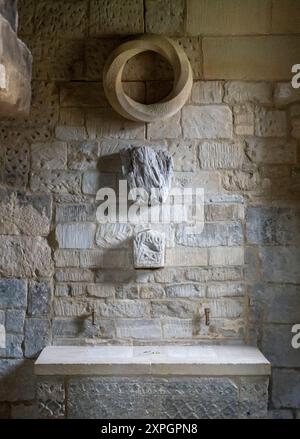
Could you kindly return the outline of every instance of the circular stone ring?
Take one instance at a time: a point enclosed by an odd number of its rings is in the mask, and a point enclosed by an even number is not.
[[[169,118],[180,110],[187,100],[190,94],[193,82],[192,70],[188,59],[183,49],[175,42],[168,38],[154,35],[147,35],[138,39],[127,42],[121,45],[112,52],[108,59],[104,68],[103,77],[103,84],[105,93],[108,100],[114,109],[125,118],[135,121],[152,122]],[[174,82],[172,90],[167,97],[157,103],[146,105],[138,102],[129,97],[124,91],[122,83],[122,74],[127,61],[133,57],[145,51],[152,51],[158,53],[168,61],[172,67],[174,72]]]

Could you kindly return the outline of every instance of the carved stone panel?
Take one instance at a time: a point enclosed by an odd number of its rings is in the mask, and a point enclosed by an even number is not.
[[[133,245],[134,255],[134,264],[135,268],[158,268],[164,266],[165,254],[165,236],[158,232],[149,230],[147,231],[143,231],[139,233],[135,236]]]

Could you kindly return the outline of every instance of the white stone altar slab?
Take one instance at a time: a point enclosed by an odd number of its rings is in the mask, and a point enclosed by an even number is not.
[[[169,346],[49,346],[44,349],[35,363],[35,374],[40,375],[95,375],[118,376],[147,375],[157,375],[164,376],[173,375],[196,376],[247,376],[270,375],[271,367],[269,362],[257,348],[248,346],[230,346],[212,345],[190,346]]]

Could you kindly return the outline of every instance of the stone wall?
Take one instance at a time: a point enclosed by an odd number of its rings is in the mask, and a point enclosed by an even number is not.
[[[19,33],[33,54],[32,111],[26,120],[1,120],[0,131],[0,213],[0,337],[1,417],[32,417],[35,411],[32,363],[42,348],[47,344],[124,343],[253,343],[259,346],[273,365],[270,396],[270,417],[294,417],[300,410],[300,352],[291,348],[291,325],[300,322],[299,288],[300,232],[299,198],[300,186],[299,160],[300,92],[291,88],[291,66],[300,62],[300,3],[296,0],[126,0],[52,0],[19,0]],[[205,187],[205,228],[202,234],[187,235],[184,226],[154,226],[166,234],[166,267],[158,270],[133,270],[131,239],[137,228],[127,227],[111,229],[97,224],[95,193],[102,186],[116,187],[120,174],[120,163],[114,154],[128,144],[164,145],[174,157],[175,185]],[[111,50],[125,40],[143,32],[161,33],[171,36],[185,48],[194,72],[194,84],[190,100],[181,111],[168,121],[145,124],[127,121],[114,113],[105,98],[101,82],[104,63]],[[132,98],[149,103],[163,97],[169,89],[173,74],[161,58],[144,53],[130,61],[124,72],[124,87]],[[203,310],[207,306],[211,311],[210,327],[205,326]],[[96,310],[96,326],[91,325],[91,308]]]

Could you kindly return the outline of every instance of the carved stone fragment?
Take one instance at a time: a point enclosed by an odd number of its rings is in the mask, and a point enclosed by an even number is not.
[[[148,206],[158,204],[166,201],[170,190],[173,172],[173,162],[171,156],[167,151],[161,150],[156,151],[151,148],[146,146],[140,147],[131,147],[120,152],[123,168],[123,173],[127,178],[130,190],[139,189],[136,193],[135,201],[140,204],[148,204]]]
[[[135,268],[158,268],[164,266],[165,252],[165,238],[163,234],[149,230],[138,233],[134,239],[133,247],[134,253],[134,264]]]

